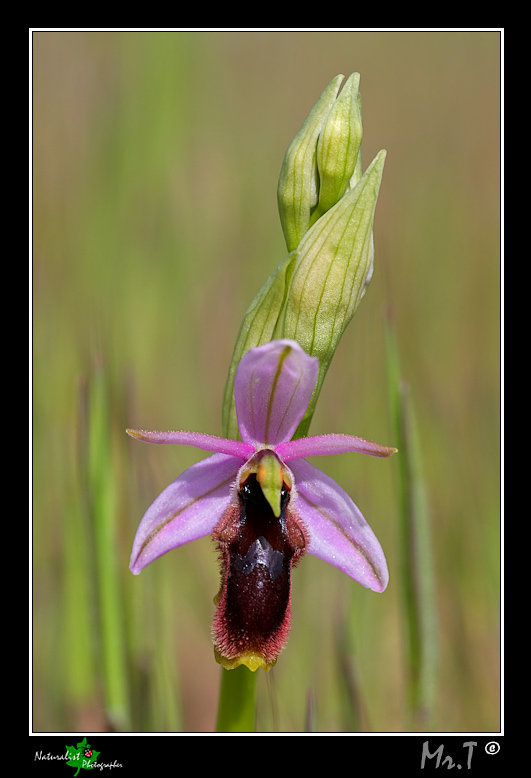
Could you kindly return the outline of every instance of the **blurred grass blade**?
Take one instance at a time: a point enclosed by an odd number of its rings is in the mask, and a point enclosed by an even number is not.
[[[174,600],[173,581],[160,566],[154,568],[154,585],[151,592],[152,596],[149,606],[153,612],[153,645],[154,659],[152,687],[152,720],[149,726],[155,731],[174,732],[183,730],[183,713],[181,708],[179,683],[176,673],[173,659],[176,651],[174,637],[173,622]]]
[[[343,718],[343,732],[366,732],[371,730],[368,724],[368,715],[358,671],[356,655],[349,636],[346,620],[341,616],[337,621],[335,632],[336,636],[336,649],[339,675],[341,682],[341,707]]]
[[[90,542],[86,519],[83,513],[80,495],[80,487],[75,475],[72,475],[67,486],[66,502],[68,518],[64,523],[64,575],[62,591],[62,664],[64,672],[64,693],[74,717],[74,728],[80,728],[85,719],[84,714],[96,701],[97,678],[93,647],[95,630],[94,612],[90,582]]]
[[[119,557],[116,538],[116,525],[118,498],[111,444],[111,427],[109,405],[109,389],[103,366],[97,365],[88,387],[86,450],[85,454],[87,501],[93,535],[96,586],[98,594],[98,625],[106,714],[112,728],[116,731],[127,729],[129,722],[129,713],[123,625],[123,600],[117,566]]]
[[[308,733],[317,732],[316,707],[315,693],[312,688],[309,688],[307,692],[306,701],[305,722],[304,731]]]
[[[400,574],[402,589],[407,648],[408,725],[416,729],[429,729],[433,714],[433,705],[435,700],[438,657],[437,617],[434,571],[430,534],[430,518],[423,469],[422,453],[414,409],[409,387],[401,378],[398,350],[391,323],[387,324],[386,334],[388,382],[393,428],[393,439],[399,450],[398,456],[400,501]]]

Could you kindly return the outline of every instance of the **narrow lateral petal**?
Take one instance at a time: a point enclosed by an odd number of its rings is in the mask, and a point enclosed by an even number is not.
[[[351,452],[358,452],[377,457],[388,457],[397,452],[396,448],[383,446],[361,438],[344,434],[328,434],[301,438],[286,442],[276,446],[276,453],[286,462],[294,459],[315,456],[337,454]]]
[[[127,434],[138,440],[159,444],[175,444],[192,446],[203,450],[235,456],[247,460],[254,452],[254,448],[251,444],[201,433],[184,431],[150,431],[126,429]]]
[[[289,464],[296,481],[297,493],[295,508],[307,528],[310,540],[307,552],[335,566],[364,586],[381,593],[386,588],[388,581],[388,570],[384,554],[377,538],[357,507],[345,491],[332,479],[313,465],[303,460],[299,460]]]
[[[307,408],[317,379],[318,369],[318,360],[306,354],[296,341],[285,339],[279,339],[249,350],[240,362],[235,377],[235,399],[239,430],[243,441],[257,445],[273,446],[292,437]]]
[[[211,534],[219,519],[230,503],[230,488],[241,466],[241,459],[223,454],[215,454],[191,466],[166,488],[147,510],[139,526],[134,540],[130,563],[130,570],[137,575],[146,565],[172,549],[191,541]]]

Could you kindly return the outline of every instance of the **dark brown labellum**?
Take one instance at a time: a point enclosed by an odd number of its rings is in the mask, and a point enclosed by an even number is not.
[[[285,483],[281,492],[281,515],[276,518],[265,496],[253,472],[238,491],[238,506],[234,505],[224,517],[214,535],[221,553],[222,581],[213,628],[214,641],[222,662],[227,666],[234,666],[251,655],[254,663],[261,664],[267,668],[273,664],[287,639],[290,623],[291,568],[304,552],[306,541],[304,532],[290,505],[290,493]]]

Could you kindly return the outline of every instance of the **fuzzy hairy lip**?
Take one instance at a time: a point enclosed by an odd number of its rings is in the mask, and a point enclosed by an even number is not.
[[[221,570],[221,585],[212,629],[217,660],[228,669],[244,663],[251,671],[262,665],[267,670],[272,667],[288,639],[291,617],[291,570],[305,552],[307,540],[304,530],[289,507],[290,493],[286,486],[283,490],[280,516],[276,517],[263,493],[255,473],[251,473],[238,491],[236,499],[223,518],[214,534],[220,554]]]

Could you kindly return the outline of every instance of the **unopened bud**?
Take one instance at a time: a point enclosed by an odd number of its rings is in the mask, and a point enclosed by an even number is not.
[[[317,147],[317,163],[319,179],[318,205],[312,213],[310,223],[312,224],[339,201],[347,189],[354,174],[362,140],[362,126],[358,86],[360,78],[359,73],[353,73],[348,79],[339,96],[331,108],[319,137]]]
[[[319,358],[319,376],[307,412],[296,433],[296,437],[306,435],[323,380],[343,332],[356,310],[372,275],[374,248],[372,233],[374,214],[386,152],[380,151],[362,177],[361,152],[362,130],[358,72],[350,76],[338,98],[342,75],[336,76],[324,91],[286,153],[279,178],[278,199],[281,222],[289,252],[255,297],[245,315],[236,342],[223,399],[223,435],[236,439],[238,432],[233,386],[235,373],[240,360],[249,349],[279,338],[297,340],[307,353]]]
[[[297,340],[307,353],[319,358],[319,377],[307,413],[296,435],[304,434],[311,419],[322,383],[342,334],[354,314],[365,291],[372,269],[374,251],[372,235],[374,215],[386,152],[380,151],[357,184],[306,233],[296,253],[297,257],[285,306],[281,332],[283,337]]]
[[[338,75],[332,80],[310,112],[301,129],[289,146],[282,165],[277,192],[280,218],[289,253],[293,251],[309,228],[311,212],[318,202],[318,178],[316,156],[316,151],[319,135],[338,93],[344,75]]]

